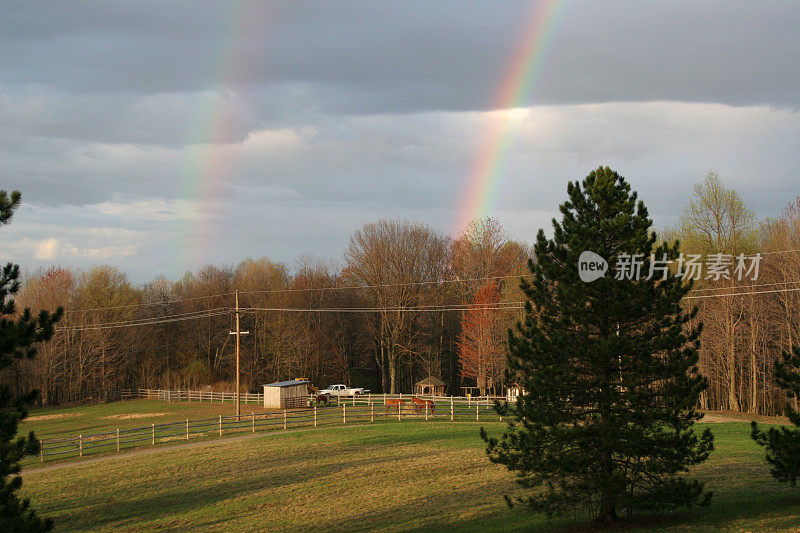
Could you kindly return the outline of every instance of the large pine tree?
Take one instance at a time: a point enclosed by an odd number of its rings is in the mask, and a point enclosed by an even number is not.
[[[52,520],[39,518],[31,508],[28,499],[20,500],[15,493],[22,484],[19,461],[23,456],[38,452],[38,441],[32,431],[28,436],[17,436],[18,424],[27,414],[28,407],[35,401],[38,393],[34,390],[17,395],[8,384],[1,384],[0,389],[0,531],[46,531],[52,528]],[[60,319],[62,312],[60,308],[52,315],[44,310],[34,317],[28,309],[16,314],[13,296],[20,287],[18,266],[8,262],[0,272],[0,372],[10,367],[15,359],[33,358],[36,353],[35,344],[51,339],[54,324]],[[0,226],[8,224],[21,199],[20,193],[15,191],[10,194],[0,189]]]
[[[691,427],[702,415],[695,411],[699,393],[708,386],[697,370],[700,325],[693,321],[697,308],[685,313],[680,302],[692,285],[657,268],[649,280],[651,257],[677,259],[678,243],[657,245],[648,212],[624,178],[608,168],[599,167],[583,180],[568,185],[569,200],[560,206],[562,221],[553,220],[554,236],[549,240],[540,229],[535,247],[535,260],[530,261],[531,280],[521,283],[528,299],[524,321],[511,331],[507,379],[526,389],[516,405],[497,407],[510,421],[502,436],[492,438],[482,431],[490,459],[517,473],[519,483],[530,491],[515,500],[549,516],[579,509],[593,512],[600,523],[616,523],[624,513],[665,511],[711,500],[702,484],[685,476],[689,466],[703,462],[713,448],[713,437],[708,430],[698,436]],[[585,282],[579,278],[578,261],[582,251],[591,251],[608,260],[609,272],[595,281]],[[627,255],[642,254],[641,277],[618,276],[615,267],[626,263]]]

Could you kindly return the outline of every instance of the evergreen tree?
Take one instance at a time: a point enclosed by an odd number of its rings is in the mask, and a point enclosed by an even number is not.
[[[46,531],[52,528],[52,520],[39,518],[31,508],[28,499],[20,500],[16,494],[22,483],[19,473],[21,469],[19,462],[23,456],[39,452],[39,443],[32,431],[27,437],[16,436],[19,422],[27,416],[27,409],[37,397],[37,391],[30,391],[23,394],[15,394],[9,385],[4,384],[0,386],[0,531]],[[3,267],[0,276],[0,371],[8,368],[15,359],[33,358],[36,354],[35,343],[49,340],[53,333],[53,326],[60,318],[63,311],[59,308],[53,315],[43,310],[35,318],[28,308],[16,316],[13,296],[19,289],[19,266],[9,263]],[[9,195],[0,189],[0,226],[9,223],[21,199],[20,193],[16,190]]]
[[[617,523],[622,513],[665,511],[710,501],[711,493],[704,493],[702,484],[685,476],[689,466],[705,461],[713,447],[713,437],[708,430],[698,437],[691,428],[702,415],[695,410],[699,395],[708,385],[698,373],[699,326],[691,323],[698,309],[685,313],[680,302],[692,286],[676,276],[662,274],[663,263],[651,262],[651,252],[658,260],[678,258],[678,243],[655,246],[656,237],[645,207],[622,176],[602,166],[582,181],[568,184],[569,200],[560,206],[562,222],[553,221],[553,240],[540,229],[530,266],[532,277],[521,285],[527,297],[525,319],[509,332],[508,382],[515,382],[526,390],[515,405],[497,404],[498,411],[510,421],[501,437],[490,437],[482,430],[490,459],[517,473],[519,483],[531,492],[514,500],[550,516],[576,510],[589,510],[602,523]],[[579,255],[585,250],[598,254],[618,268],[591,282],[580,281],[578,270]],[[642,253],[641,278],[629,280],[618,267],[627,263],[634,274],[638,257]],[[656,274],[647,279],[652,264]]]
[[[790,421],[795,427],[787,427],[769,428],[765,431],[760,430],[755,420],[751,424],[751,436],[755,442],[766,449],[766,460],[772,467],[769,472],[780,482],[789,482],[791,486],[795,486],[800,475],[800,414],[787,401],[786,408],[786,413]],[[776,382],[787,394],[790,399],[800,397],[800,347],[795,346],[792,352],[783,352],[783,361],[776,362],[775,369]]]

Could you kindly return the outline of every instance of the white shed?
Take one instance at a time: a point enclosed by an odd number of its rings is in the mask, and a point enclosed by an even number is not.
[[[290,380],[263,385],[264,391],[264,408],[270,408],[285,409],[303,407],[307,407],[308,389],[307,389],[309,382],[304,380]]]

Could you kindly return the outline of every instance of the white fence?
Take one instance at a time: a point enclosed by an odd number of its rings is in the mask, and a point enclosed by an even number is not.
[[[192,401],[201,402],[234,403],[237,395],[233,392],[216,392],[208,390],[204,391],[153,389],[123,389],[120,396],[124,399],[139,398],[156,399],[168,402],[183,402]],[[242,403],[258,404],[263,405],[263,393],[240,393]]]
[[[385,404],[387,399],[409,400],[413,397],[432,400],[436,402],[452,402],[458,405],[492,405],[495,400],[506,401],[506,397],[498,396],[442,396],[403,394],[377,394],[367,393],[362,395],[350,396],[332,396],[331,401],[336,405],[369,405],[374,403]],[[235,403],[237,395],[233,392],[226,392],[155,389],[125,389],[120,392],[123,399],[139,398],[156,399],[168,402],[198,402]],[[263,393],[240,393],[240,402],[246,404],[256,404],[263,405]],[[310,394],[309,398],[311,402],[315,401],[315,396]]]
[[[487,398],[482,398],[480,402],[470,398],[437,397],[431,402],[412,402],[410,394],[403,397],[404,403],[399,405],[386,405],[386,400],[400,400],[400,395],[364,395],[356,397],[340,398],[340,405],[286,410],[275,410],[247,415],[185,420],[126,429],[116,428],[105,431],[62,438],[41,440],[39,459],[41,463],[51,460],[82,458],[90,454],[113,453],[139,446],[155,446],[163,443],[202,438],[217,438],[236,432],[249,432],[347,425],[362,423],[416,421],[448,421],[453,422],[502,420],[494,409],[494,402]],[[170,391],[169,397],[182,397],[177,391]]]

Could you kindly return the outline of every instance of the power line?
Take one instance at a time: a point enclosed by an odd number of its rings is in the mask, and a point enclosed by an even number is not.
[[[128,305],[76,309],[65,309],[65,312],[70,313],[97,311],[120,309],[143,307],[164,305],[171,303],[176,303],[195,300],[215,298],[232,295],[235,293],[230,292],[228,293],[222,293],[213,295],[192,297],[186,298],[166,300],[161,302],[132,304]]]
[[[779,254],[786,253],[800,252],[800,249],[792,249],[788,250],[775,251],[767,252],[759,252],[762,256],[765,255]]]
[[[796,281],[776,282],[759,284],[749,285],[744,284],[729,286],[731,287],[719,287],[696,289],[692,289],[692,292],[716,291],[729,290],[733,290],[741,288],[749,289],[768,286],[784,285],[795,284],[800,284],[800,280]]]
[[[456,278],[437,280],[412,282],[360,285],[350,285],[326,287],[293,288],[289,289],[276,289],[249,291],[240,291],[240,294],[264,294],[273,293],[302,292],[344,290],[397,287],[404,286],[439,285],[449,283],[465,283],[469,282],[497,280],[513,278],[520,278],[529,274],[519,274],[515,275],[498,276],[475,278]]]
[[[524,309],[524,304],[520,302],[508,302],[514,304],[520,304],[522,305],[485,306],[445,306],[394,307],[352,308],[243,308],[241,312],[253,312],[257,311],[270,312],[294,312],[298,313],[302,312],[317,313],[337,312],[348,313],[364,313],[387,312],[399,311],[408,312],[433,312],[456,311],[485,310],[493,310]]]
[[[276,312],[299,313],[365,313],[388,312],[449,312],[454,311],[458,312],[480,310],[516,310],[525,308],[525,302],[515,301],[511,302],[500,302],[493,304],[460,304],[382,307],[317,308],[256,307],[240,308],[240,312]],[[170,318],[156,318],[133,321],[56,328],[57,331],[81,331],[111,329],[170,323],[219,316],[228,314],[233,311],[228,308],[217,308],[177,316]],[[686,296],[685,299],[699,299],[710,298],[795,292],[800,291],[800,287],[769,290],[751,291],[733,293]]]
[[[150,317],[132,318],[108,322],[96,324],[86,324],[84,325],[100,326],[135,323],[142,322],[148,322],[156,320],[160,320],[176,318],[224,310],[230,309],[226,307],[219,307],[217,308],[205,309],[201,310],[191,311],[167,315]]]
[[[220,311],[190,316],[184,316],[167,319],[151,319],[148,321],[134,321],[115,323],[109,323],[93,325],[70,326],[55,328],[56,331],[81,331],[92,330],[113,329],[127,327],[131,327],[163,324],[211,317],[229,314],[230,310],[226,308]]]
[[[526,273],[501,276],[495,276],[472,278],[462,278],[458,277],[454,278],[438,280],[398,283],[373,284],[365,285],[350,285],[325,287],[294,288],[261,290],[249,291],[240,291],[240,294],[260,294],[281,293],[304,292],[322,291],[349,290],[409,286],[432,285],[437,285],[453,283],[467,283],[472,282],[500,280],[514,278],[522,278],[531,274],[527,271]],[[771,252],[762,252],[761,255],[765,255],[796,252],[800,252],[800,249],[791,249]],[[706,289],[695,289],[698,290],[708,290]]]
[[[487,310],[523,309],[525,302],[498,302],[498,304],[483,305],[479,304],[458,304],[437,306],[433,305],[427,306],[411,306],[347,308],[245,308],[241,311],[253,312],[257,311],[272,312],[350,312],[359,313],[403,311],[408,312],[429,312],[452,311]],[[800,287],[770,290],[752,291],[734,293],[687,296],[683,299],[697,299],[749,295],[768,294],[800,291]]]
[[[716,294],[712,294],[693,296],[687,296],[683,299],[715,298],[721,297],[751,295],[766,294],[800,291],[800,287],[795,288],[787,288],[771,290],[767,290],[747,292],[732,293]]]

